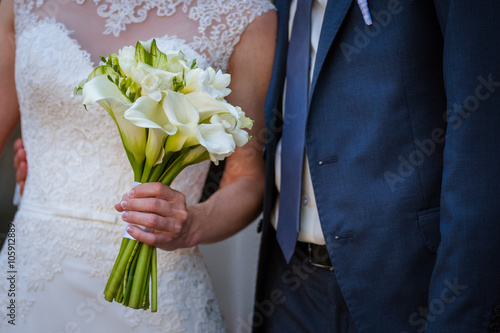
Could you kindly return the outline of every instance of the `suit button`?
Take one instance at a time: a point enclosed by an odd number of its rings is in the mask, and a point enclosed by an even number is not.
[[[309,200],[307,196],[304,194],[303,193],[301,200],[302,207],[303,206],[307,206],[309,204]]]

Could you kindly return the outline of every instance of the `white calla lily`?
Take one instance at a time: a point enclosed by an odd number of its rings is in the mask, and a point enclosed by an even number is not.
[[[137,126],[145,128],[152,128],[161,130],[167,135],[174,135],[177,131],[177,127],[170,123],[167,116],[164,111],[162,105],[147,96],[142,96],[136,100],[132,106],[125,112],[124,117]]]
[[[189,103],[195,107],[199,114],[200,122],[202,122],[208,119],[215,114],[226,113],[230,112],[226,105],[216,100],[209,95],[205,92],[194,92],[185,95],[185,97],[189,102]]]
[[[168,137],[165,147],[166,151],[175,151],[198,144],[197,135],[197,126],[200,119],[197,109],[189,102],[184,94],[172,91],[168,91],[163,100],[163,108],[168,120],[172,125],[176,126],[178,130],[176,134]]]
[[[169,123],[168,119],[161,105],[157,102],[147,96],[142,96],[125,112],[124,117],[137,126],[149,129],[145,151],[146,161],[145,172],[141,181],[144,182],[148,180],[147,178],[152,167],[162,162],[165,152],[164,145],[168,135],[173,135],[177,133],[177,127]]]
[[[124,118],[124,113],[130,108],[132,104],[122,93],[115,84],[110,81],[106,75],[102,75],[94,78],[86,83],[83,87],[82,93],[84,105],[90,105],[96,103],[100,104],[111,116],[117,125],[122,141],[130,161],[134,170],[135,177],[141,177],[142,173],[141,169],[145,158],[144,150],[146,145],[146,129],[138,127]]]

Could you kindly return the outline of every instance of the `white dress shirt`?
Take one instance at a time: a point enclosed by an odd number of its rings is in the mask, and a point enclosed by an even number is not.
[[[298,237],[298,241],[313,243],[321,245],[325,244],[324,236],[321,227],[315,199],[307,156],[305,156],[303,172],[301,209],[300,218],[300,231]],[[310,69],[314,68],[319,41],[327,0],[314,0],[311,13],[311,37],[310,58],[311,64]],[[281,178],[281,139],[278,144],[275,163],[276,183],[278,190],[280,190]],[[291,34],[293,20],[297,6],[297,0],[293,0],[291,4],[289,26],[289,37]],[[279,213],[279,196],[277,201],[271,221],[276,229]],[[310,70],[310,83],[312,80],[313,70]]]

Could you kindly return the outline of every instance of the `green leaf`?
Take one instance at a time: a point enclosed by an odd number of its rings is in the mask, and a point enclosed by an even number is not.
[[[86,82],[87,82],[98,76],[102,75],[115,76],[118,74],[118,73],[113,70],[112,68],[107,65],[103,65],[97,67],[91,72],[87,78]],[[81,86],[83,87],[82,83]]]
[[[152,57],[150,53],[146,51],[142,44],[139,42],[137,42],[136,47],[135,57],[136,61],[145,63],[151,66],[152,66]]]
[[[162,53],[157,47],[155,38],[153,39],[151,47],[152,65],[154,67],[159,69],[166,70],[168,65],[168,60],[166,54]]]

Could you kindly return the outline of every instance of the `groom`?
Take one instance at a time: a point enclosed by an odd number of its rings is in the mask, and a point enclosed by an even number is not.
[[[266,149],[266,194],[257,291],[253,320],[254,332],[262,332],[457,333],[500,332],[500,2],[491,0],[469,1],[441,0],[327,0],[277,0],[279,27],[274,71],[266,105],[267,144]]]

